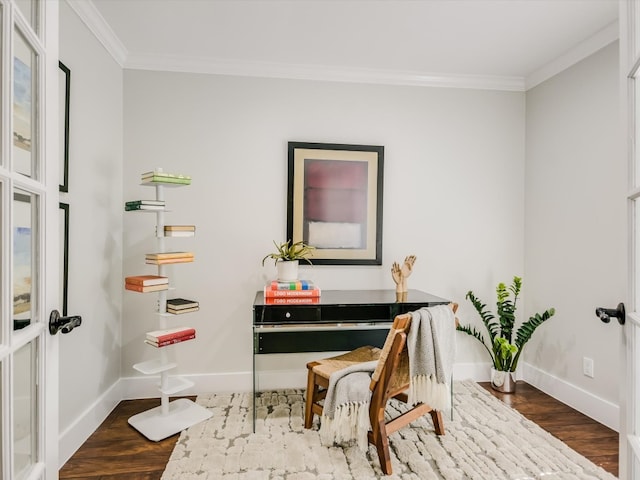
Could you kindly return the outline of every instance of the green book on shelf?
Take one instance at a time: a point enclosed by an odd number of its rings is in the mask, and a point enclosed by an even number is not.
[[[164,205],[154,205],[140,204],[138,205],[125,205],[125,211],[146,210],[164,210]]]
[[[130,206],[149,205],[157,205],[162,206],[166,205],[164,200],[132,200],[134,201],[129,201],[125,202],[125,206]]]
[[[149,171],[151,172],[146,172],[142,174],[142,178],[155,177],[171,178],[186,179],[190,179],[192,178],[188,175],[173,173],[161,171]]]

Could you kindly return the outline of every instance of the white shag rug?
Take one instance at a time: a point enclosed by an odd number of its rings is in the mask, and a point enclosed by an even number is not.
[[[252,393],[200,395],[196,402],[212,410],[211,418],[182,432],[161,480],[222,480],[359,480],[383,478],[390,480],[428,480],[435,479],[458,480],[526,480],[593,479],[612,480],[616,478],[591,462],[496,398],[472,381],[454,382],[453,417],[445,415],[445,436],[435,436],[431,419],[428,414],[391,435],[390,440],[393,474],[389,476],[382,475],[375,447],[370,444],[366,455],[355,447],[321,446],[316,416],[313,430],[303,429],[304,399],[302,390],[288,390],[259,393],[256,399],[257,412],[256,431],[252,432]],[[403,404],[394,401],[387,411],[403,411]]]

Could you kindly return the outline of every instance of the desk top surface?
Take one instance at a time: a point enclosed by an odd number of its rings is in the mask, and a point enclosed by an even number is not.
[[[406,295],[407,296],[398,301],[395,290],[322,290],[321,295],[317,303],[309,304],[291,303],[300,306],[354,305],[383,305],[399,303],[418,304],[442,304],[449,303],[449,300],[418,290],[409,290]],[[254,302],[253,306],[284,306],[280,303],[273,303],[265,299],[262,291],[258,291],[255,296]]]

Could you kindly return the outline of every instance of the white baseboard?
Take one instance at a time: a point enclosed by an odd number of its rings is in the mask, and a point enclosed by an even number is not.
[[[578,411],[619,433],[619,424],[620,410],[619,406],[609,401],[596,396],[580,388],[524,362],[520,368],[524,381]]]
[[[182,391],[176,394],[181,396],[196,395],[203,393],[242,392],[247,392],[252,390],[252,372],[239,372],[235,373],[197,374],[180,376],[193,382],[194,386],[188,389]],[[122,388],[122,400],[148,398],[160,398],[158,388],[160,376],[145,376],[143,377],[133,377],[121,378]]]
[[[470,379],[479,382],[486,382],[490,381],[490,370],[491,364],[487,362],[488,363],[455,363],[453,367],[453,381]]]
[[[252,390],[252,372],[245,372],[187,375],[183,376],[195,383],[193,387],[180,393],[180,395],[196,395],[200,393],[237,392],[247,392]],[[257,372],[256,381],[256,391],[267,390],[297,388],[306,388],[307,371],[304,367],[293,369],[264,370]],[[154,398],[159,397],[158,388],[159,376],[146,376],[144,377],[130,377],[121,379],[123,399]],[[490,363],[456,363],[454,367],[454,380],[470,379],[481,382],[490,380]]]
[[[121,386],[121,381],[117,381],[89,407],[77,417],[73,423],[60,433],[59,438],[59,468],[61,468],[100,425],[114,409],[122,399]]]

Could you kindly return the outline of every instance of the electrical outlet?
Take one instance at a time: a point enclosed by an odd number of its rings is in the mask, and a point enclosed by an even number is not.
[[[588,377],[593,378],[594,378],[594,363],[593,359],[585,357],[583,357],[583,374]]]

